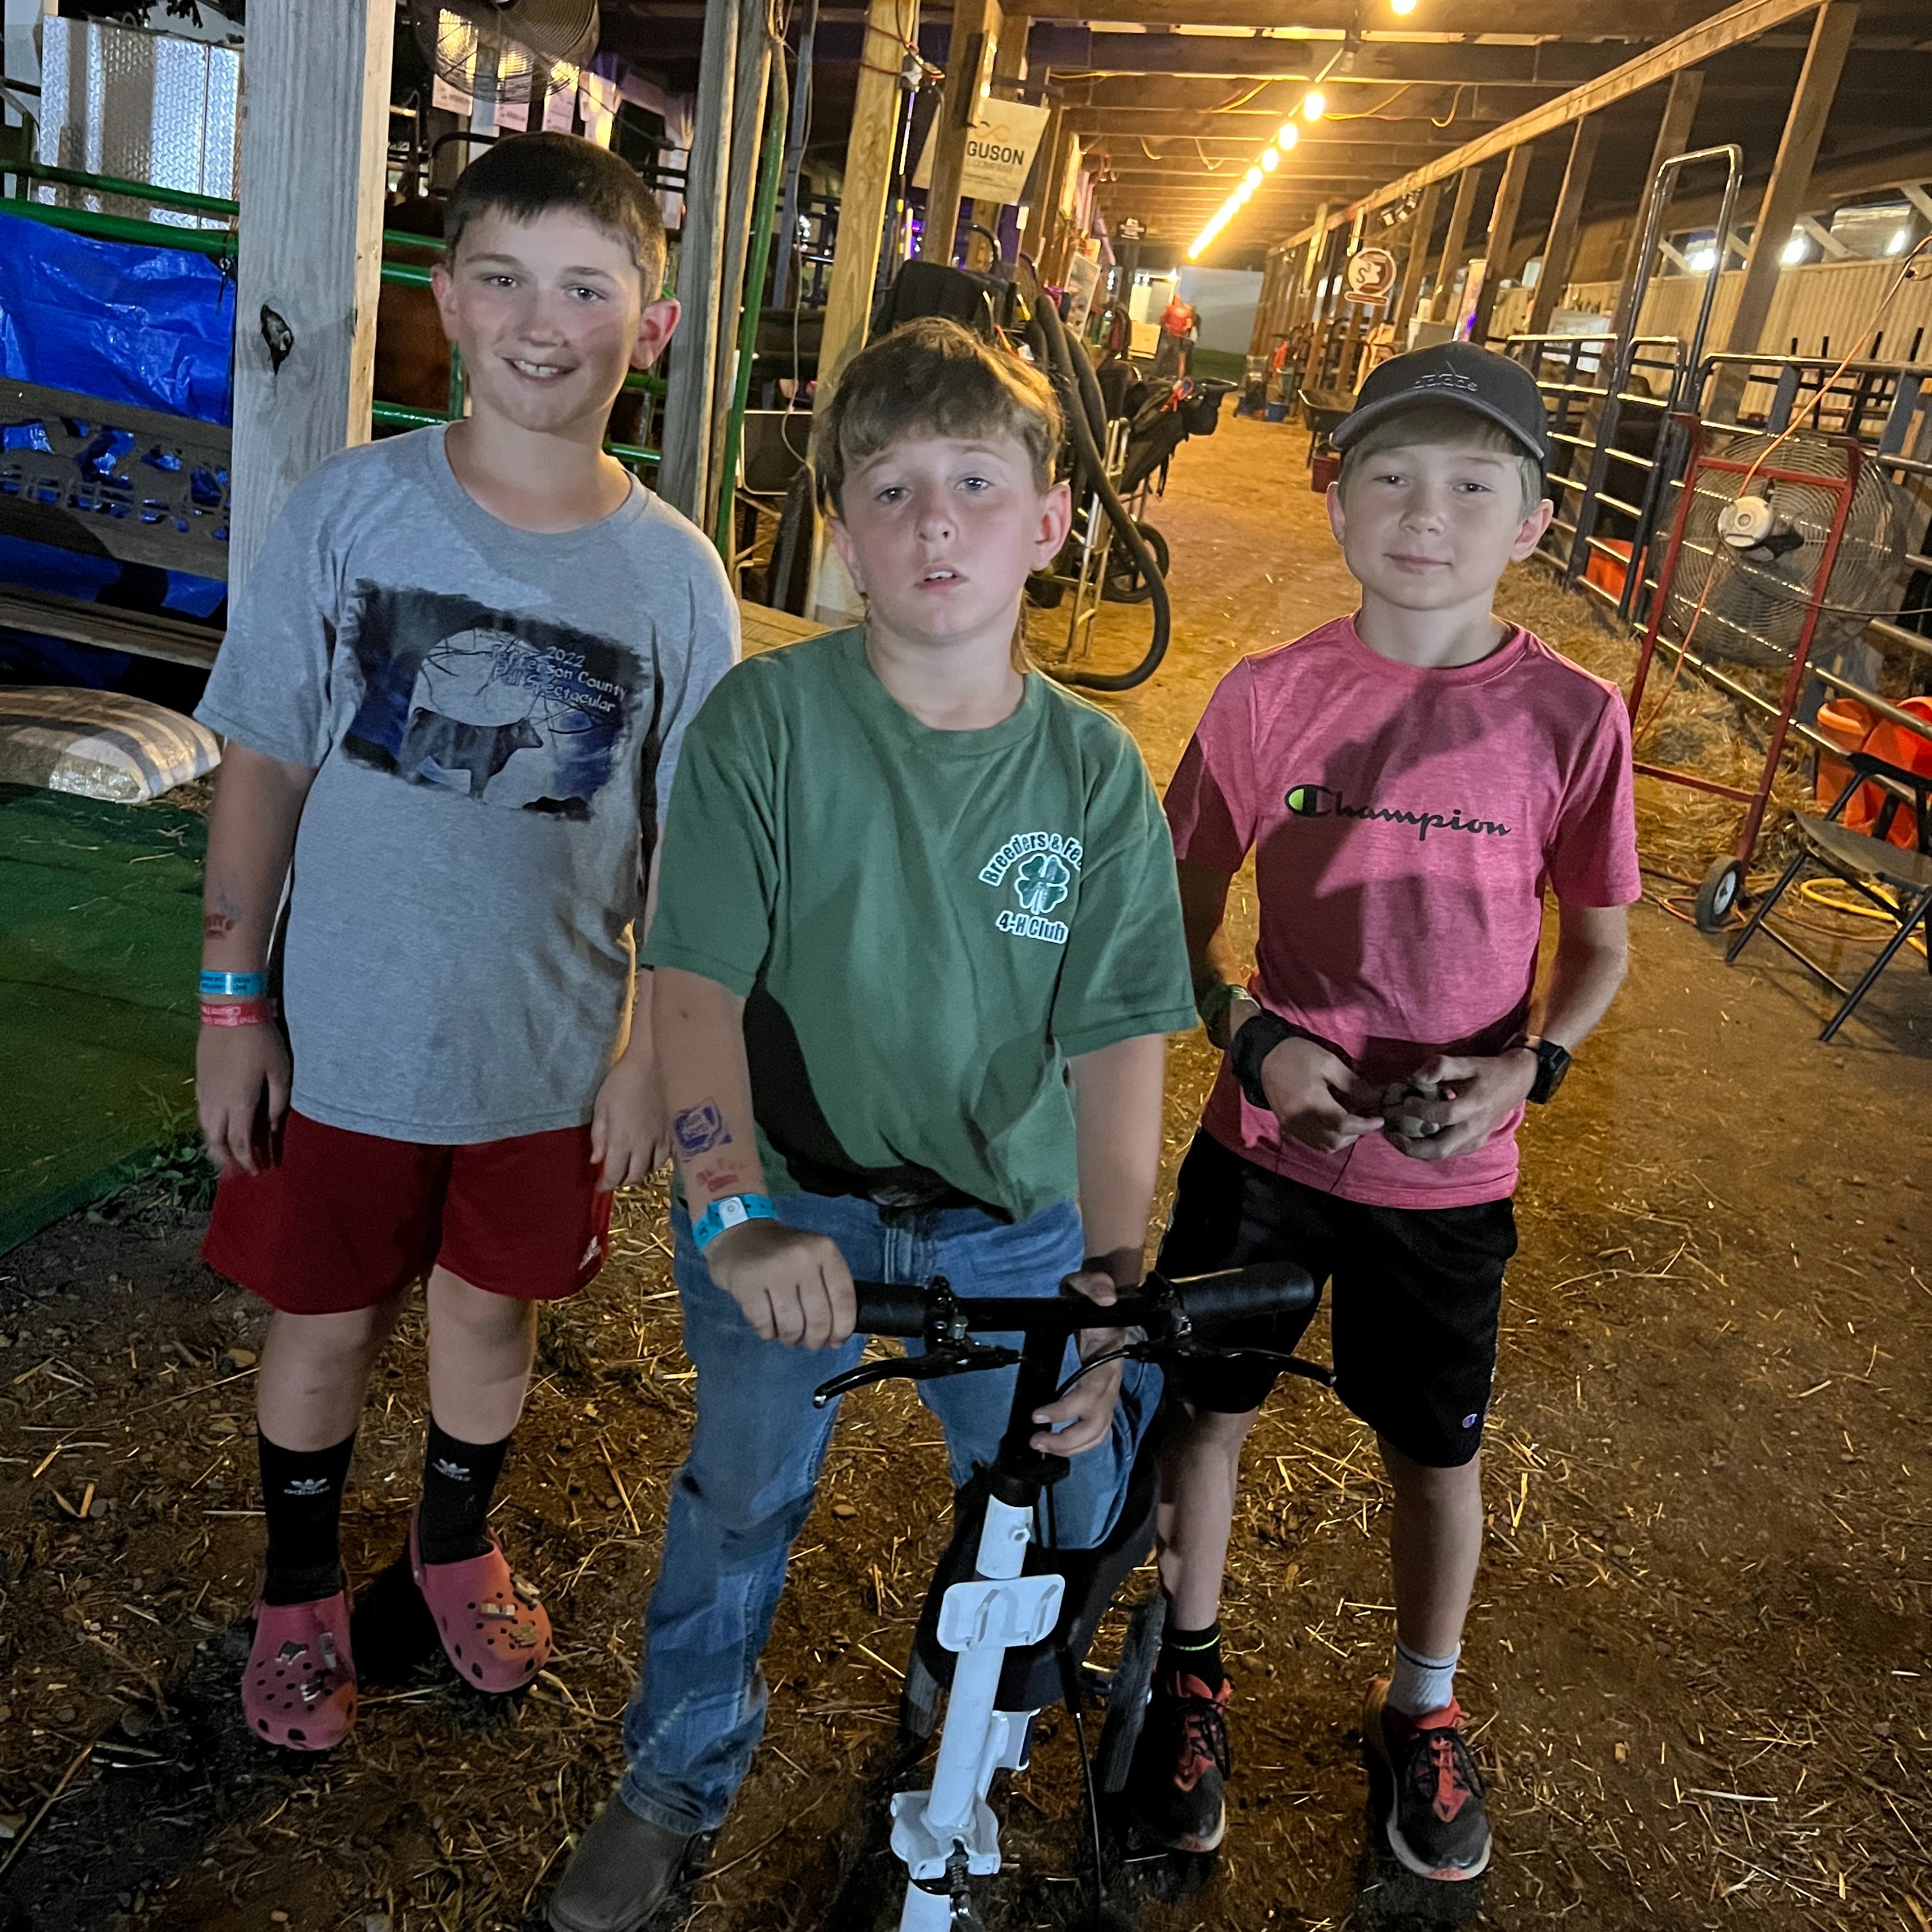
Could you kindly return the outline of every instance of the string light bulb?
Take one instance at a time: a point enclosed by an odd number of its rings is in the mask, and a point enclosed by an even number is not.
[[[1400,16],[1407,16],[1415,11],[1418,0],[1390,0],[1391,12]]]
[[[1299,140],[1299,130],[1291,121],[1282,124],[1276,135],[1276,145],[1280,152],[1285,154],[1294,148]]]
[[[1260,166],[1265,172],[1272,172],[1279,166],[1280,156],[1277,149],[1270,145],[1261,155]],[[1899,251],[1893,249],[1891,252],[1895,253]]]
[[[1325,96],[1318,90],[1311,90],[1305,97],[1301,106],[1301,112],[1305,119],[1311,123],[1318,122],[1322,118],[1326,110]]]

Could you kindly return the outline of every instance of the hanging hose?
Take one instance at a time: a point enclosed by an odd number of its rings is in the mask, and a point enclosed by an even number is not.
[[[1072,340],[1051,298],[1042,292],[1034,304],[1029,331],[1036,354],[1044,348],[1050,369],[1054,373],[1074,449],[1076,486],[1091,488],[1150,593],[1154,619],[1153,632],[1146,653],[1132,670],[1114,674],[1055,668],[1048,674],[1065,685],[1096,691],[1121,692],[1136,687],[1150,678],[1163,660],[1171,631],[1171,604],[1162,572],[1136,524],[1124,506],[1108,475],[1099,438],[1106,436],[1106,411],[1096,377],[1083,350]]]

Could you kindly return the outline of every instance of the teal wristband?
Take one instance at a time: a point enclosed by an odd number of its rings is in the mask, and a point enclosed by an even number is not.
[[[718,1237],[730,1228],[753,1220],[776,1220],[776,1206],[768,1197],[757,1194],[725,1196],[712,1202],[693,1224],[693,1238],[700,1253],[706,1250]]]
[[[204,969],[199,973],[199,994],[202,998],[229,998],[256,1000],[266,995],[268,977],[265,971],[238,973]]]

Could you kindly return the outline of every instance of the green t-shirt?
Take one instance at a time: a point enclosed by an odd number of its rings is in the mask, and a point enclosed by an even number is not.
[[[1065,1060],[1131,1037],[1184,1030],[1195,1022],[1170,836],[1147,772],[1129,734],[1096,708],[1034,674],[1013,715],[991,729],[946,732],[924,726],[891,698],[866,662],[862,631],[850,629],[760,655],[727,673],[688,728],[667,820],[656,915],[643,955],[647,964],[698,974],[746,998],[746,1035],[762,1154],[772,1188],[921,1201],[966,1198],[1016,1220],[1077,1196],[1074,1119]]]

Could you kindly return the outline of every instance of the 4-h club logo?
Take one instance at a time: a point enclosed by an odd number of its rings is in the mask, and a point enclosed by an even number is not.
[[[1018,907],[1003,906],[994,920],[998,930],[1011,935],[1064,946],[1070,932],[1066,922],[1048,916],[1066,899],[1079,872],[1084,854],[1080,841],[1057,832],[1038,832],[1015,835],[1000,847],[977,874],[982,882],[996,887],[1009,883]]]

